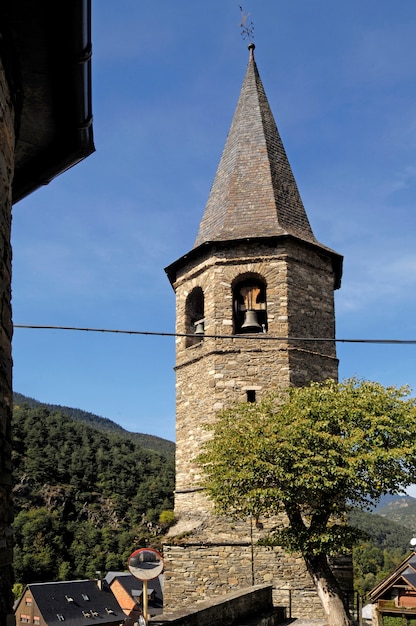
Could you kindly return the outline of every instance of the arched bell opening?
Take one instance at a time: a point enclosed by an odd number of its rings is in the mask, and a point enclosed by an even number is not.
[[[188,335],[185,339],[185,343],[186,347],[192,346],[202,341],[204,334],[204,294],[201,287],[195,287],[187,297],[185,309],[185,333]]]
[[[234,320],[234,334],[249,333],[256,333],[267,332],[267,313],[266,282],[260,277],[251,275],[240,279],[234,284],[233,289]]]

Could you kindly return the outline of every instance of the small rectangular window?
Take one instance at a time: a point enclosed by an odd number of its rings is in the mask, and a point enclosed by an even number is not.
[[[246,391],[247,397],[247,402],[251,403],[255,403],[256,401],[256,391],[254,390],[248,390]]]

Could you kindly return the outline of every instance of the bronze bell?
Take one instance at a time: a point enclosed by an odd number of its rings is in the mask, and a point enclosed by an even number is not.
[[[200,321],[195,324],[195,330],[194,334],[198,336],[203,336],[204,334],[204,322],[202,321]]]
[[[250,309],[245,312],[245,318],[241,328],[244,332],[251,332],[253,333],[262,332],[262,328],[257,319],[257,315],[255,310]]]

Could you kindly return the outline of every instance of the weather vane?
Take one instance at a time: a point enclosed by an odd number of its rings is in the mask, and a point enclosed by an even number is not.
[[[244,12],[242,6],[239,6],[242,18],[240,25],[241,30],[241,34],[244,40],[248,39],[251,42],[254,38],[254,26],[252,21],[247,21],[251,14],[244,15]]]

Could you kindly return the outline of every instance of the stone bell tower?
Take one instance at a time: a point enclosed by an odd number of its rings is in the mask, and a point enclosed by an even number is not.
[[[218,410],[240,401],[254,402],[268,389],[302,384],[337,377],[338,365],[335,347],[334,289],[340,288],[342,257],[315,239],[258,72],[251,42],[249,61],[233,120],[193,248],[165,269],[176,295],[176,427],[177,439],[175,509],[177,523],[172,530],[172,541],[164,547],[166,567],[164,596],[166,611],[255,584],[270,583],[274,585],[276,603],[292,605],[292,614],[318,616],[323,613],[301,559],[286,555],[281,549],[268,550],[257,546],[256,541],[267,528],[267,519],[258,528],[249,520],[237,523],[213,516],[209,503],[199,485],[199,472],[194,460],[208,434],[203,425],[214,420]]]

